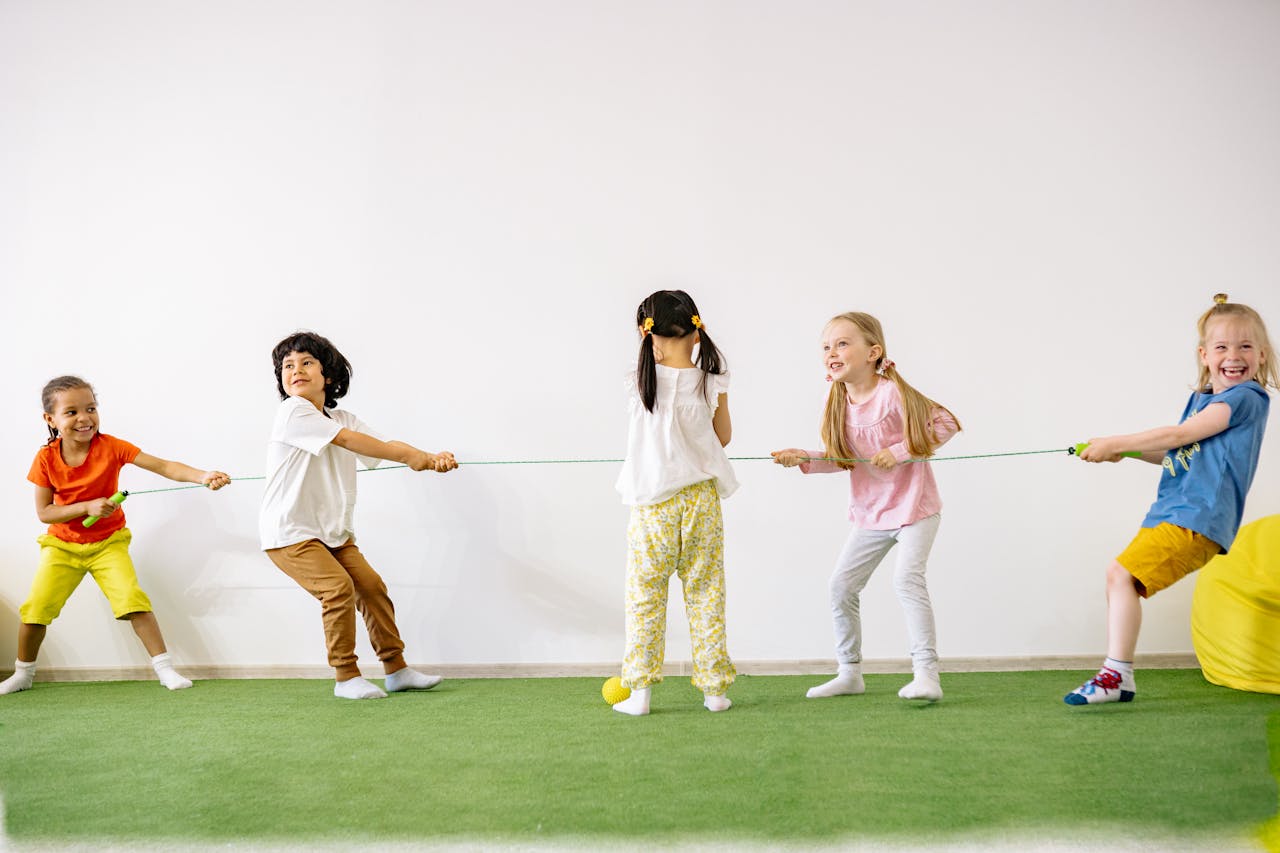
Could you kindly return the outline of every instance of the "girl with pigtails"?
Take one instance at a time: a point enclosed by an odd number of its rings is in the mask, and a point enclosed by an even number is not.
[[[881,323],[867,313],[851,312],[836,316],[826,325],[822,337],[823,360],[831,386],[822,423],[823,452],[790,448],[773,452],[776,463],[808,473],[848,472],[850,480],[849,518],[854,526],[838,558],[830,583],[838,672],[833,679],[807,691],[809,699],[864,693],[865,689],[861,666],[860,594],[876,567],[895,545],[901,545],[894,577],[895,591],[906,616],[914,679],[899,691],[900,698],[937,702],[943,695],[939,677],[934,617],[925,577],[927,560],[940,523],[941,501],[928,458],[961,428],[950,411],[920,393],[904,380],[887,354]]]
[[[631,696],[613,706],[616,711],[635,716],[649,714],[651,686],[662,681],[669,579],[674,572],[681,579],[692,644],[693,684],[704,693],[704,707],[716,713],[732,706],[725,693],[737,674],[727,652],[721,499],[733,493],[739,485],[723,448],[732,437],[727,397],[729,378],[722,355],[710,338],[692,299],[684,291],[658,291],[642,301],[635,314],[641,344],[636,372],[626,382],[630,417],[627,452],[616,486],[625,503],[632,507],[628,529],[628,556],[626,580],[626,649],[621,678]]]

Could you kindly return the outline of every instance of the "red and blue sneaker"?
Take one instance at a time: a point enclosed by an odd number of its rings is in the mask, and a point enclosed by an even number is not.
[[[1132,673],[1125,673],[1104,665],[1094,677],[1064,697],[1064,702],[1071,705],[1097,704],[1111,702],[1129,702],[1135,698],[1135,683]]]

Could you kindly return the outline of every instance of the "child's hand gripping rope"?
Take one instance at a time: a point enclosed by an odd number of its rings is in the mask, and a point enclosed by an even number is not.
[[[1134,458],[1141,458],[1142,454],[1137,451],[1127,451],[1116,453],[1108,453],[1104,451],[1099,451],[1096,447],[1093,451],[1085,453],[1091,445],[1090,441],[1077,444],[1067,449],[1068,454],[1078,456],[1084,461],[1095,462],[1101,462],[1105,461],[1116,462],[1125,457]]]
[[[114,512],[116,507],[120,505],[128,496],[130,492],[122,490],[107,498],[105,503],[95,511],[97,513],[86,517],[82,523],[85,528],[91,527],[104,515],[109,515]]]

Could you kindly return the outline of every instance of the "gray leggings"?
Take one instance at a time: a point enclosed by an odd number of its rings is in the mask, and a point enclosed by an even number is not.
[[[925,577],[927,560],[940,523],[940,514],[935,514],[914,523],[895,530],[853,530],[842,549],[830,581],[831,604],[836,641],[837,663],[854,664],[861,662],[862,635],[860,613],[860,594],[878,565],[895,544],[900,545],[894,576],[894,588],[905,615],[913,666],[917,670],[937,666],[935,623]]]

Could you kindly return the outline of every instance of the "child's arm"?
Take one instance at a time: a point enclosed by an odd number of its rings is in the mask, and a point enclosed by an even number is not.
[[[1110,436],[1092,439],[1079,455],[1081,459],[1091,462],[1115,462],[1120,460],[1125,452],[1134,451],[1141,453],[1144,461],[1161,464],[1165,453],[1169,450],[1191,444],[1222,432],[1230,424],[1231,408],[1227,403],[1213,403],[1176,426],[1159,427],[1132,434]]]
[[[415,471],[431,470],[442,473],[457,468],[458,464],[452,454],[446,451],[434,454],[422,450],[400,441],[383,441],[367,434],[344,428],[333,438],[332,443],[337,446],[363,456],[402,463]]]
[[[727,446],[731,440],[732,428],[726,393],[720,393],[718,397],[717,408],[713,417],[713,429],[722,446]]]
[[[825,451],[811,451],[798,448],[789,448],[784,450],[774,451],[771,454],[776,464],[780,464],[787,468],[800,466],[803,473],[835,473],[847,470],[834,463],[821,460]]]
[[[174,481],[204,485],[212,490],[216,490],[231,483],[229,476],[222,472],[214,470],[203,471],[178,462],[162,459],[140,451],[133,460],[134,464],[146,470]]]
[[[109,516],[119,508],[118,504],[109,500],[109,496],[60,506],[54,503],[54,491],[48,487],[36,486],[35,498],[37,517],[44,524],[57,524],[66,522],[85,516]]]
[[[954,416],[946,408],[938,407],[932,411],[929,429],[934,438],[933,450],[939,448],[952,438],[959,430],[959,426]],[[912,457],[906,439],[879,451],[870,459],[871,463],[881,469],[890,469],[902,462],[909,461]]]

